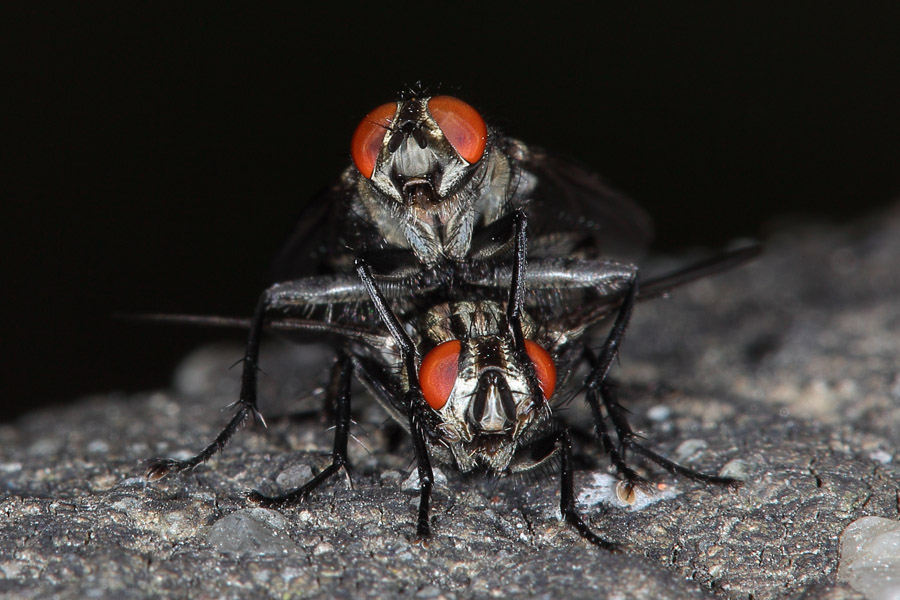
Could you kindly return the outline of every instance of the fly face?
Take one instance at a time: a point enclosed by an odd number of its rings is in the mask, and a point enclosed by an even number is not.
[[[461,260],[468,254],[474,229],[479,225],[488,224],[507,214],[511,210],[512,185],[528,187],[528,179],[513,175],[513,167],[506,154],[493,142],[496,136],[476,110],[461,100],[448,96],[436,96],[428,98],[412,98],[380,106],[368,114],[359,125],[353,137],[351,151],[359,176],[356,182],[356,201],[388,245],[411,250],[423,264],[432,265],[443,259]]]
[[[473,170],[484,155],[487,144],[487,125],[473,107],[447,95],[423,99],[416,98],[382,105],[365,117],[356,130],[351,145],[354,162],[361,173],[375,189],[400,204],[425,206],[437,204],[446,199]]]
[[[418,375],[424,399],[439,418],[435,431],[439,441],[450,448],[458,468],[465,473],[481,465],[496,473],[503,473],[513,460],[521,440],[532,434],[550,414],[543,410],[556,385],[556,370],[552,358],[537,342],[525,340],[531,370],[521,363],[508,330],[505,308],[493,301],[444,303],[430,310],[421,322],[426,338],[425,342],[434,347],[423,356]],[[527,317],[522,327],[527,337],[535,330]]]

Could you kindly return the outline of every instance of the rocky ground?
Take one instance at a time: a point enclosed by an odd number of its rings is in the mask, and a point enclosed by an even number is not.
[[[270,427],[243,430],[220,456],[190,473],[149,483],[142,478],[144,460],[157,455],[185,455],[211,439],[231,414],[225,407],[236,399],[237,370],[226,370],[242,353],[238,346],[207,347],[184,360],[172,389],[137,395],[96,397],[32,414],[0,428],[0,595],[27,598],[203,598],[380,597],[451,598],[486,597],[597,598],[827,598],[880,597],[865,582],[838,574],[842,530],[864,516],[884,517],[895,525],[900,515],[900,470],[896,445],[900,426],[900,207],[873,219],[840,228],[811,226],[791,229],[768,240],[764,256],[749,266],[681,288],[672,298],[649,301],[637,310],[616,373],[622,398],[648,446],[696,469],[742,476],[746,485],[735,491],[675,478],[651,464],[641,468],[659,489],[629,506],[617,500],[604,460],[588,446],[580,450],[582,469],[576,475],[581,509],[595,530],[625,546],[621,555],[590,546],[557,517],[558,485],[553,474],[496,481],[444,472],[448,479],[434,491],[433,540],[425,547],[411,543],[417,497],[406,482],[412,466],[412,450],[377,406],[358,402],[351,444],[352,480],[339,476],[300,507],[275,511],[253,507],[243,496],[252,487],[274,492],[296,486],[328,464],[332,433],[315,418],[278,416],[317,407],[327,366],[322,349],[283,349],[271,343],[264,359],[263,407]],[[682,256],[653,266],[660,271],[688,260]],[[848,554],[840,572],[853,569]]]

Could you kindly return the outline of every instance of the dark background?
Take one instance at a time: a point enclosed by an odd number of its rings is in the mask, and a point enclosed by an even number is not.
[[[468,101],[512,135],[581,160],[647,207],[657,222],[658,250],[721,245],[736,236],[765,236],[775,222],[790,216],[808,220],[848,220],[888,204],[900,192],[900,4],[824,12],[815,2],[778,8],[717,2],[688,12],[674,4],[572,14],[549,2],[541,13],[486,11],[472,3],[435,11],[372,3],[364,12],[344,2],[329,11],[224,8],[218,4],[129,3],[110,9],[39,8],[3,16],[3,79],[0,148],[3,254],[0,417],[6,418],[46,403],[68,401],[83,393],[166,387],[173,366],[186,351],[211,335],[191,329],[116,322],[109,316],[118,311],[159,311],[246,315],[252,310],[269,262],[290,229],[300,201],[332,182],[349,161],[349,138],[360,117],[419,79]]]

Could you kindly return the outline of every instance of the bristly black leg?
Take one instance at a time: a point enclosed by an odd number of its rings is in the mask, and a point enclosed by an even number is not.
[[[633,438],[625,442],[629,448],[661,466],[672,474],[680,475],[696,481],[712,484],[728,486],[728,487],[737,488],[743,486],[743,481],[734,478],[711,475],[696,471],[678,464],[665,457],[650,450],[638,443]]]
[[[633,434],[626,421],[624,422],[627,429],[622,431],[614,420],[614,426],[617,438],[620,442],[619,447],[613,443],[606,426],[604,417],[601,410],[599,395],[597,389],[589,388],[586,393],[586,401],[590,408],[596,437],[604,453],[608,455],[617,473],[631,486],[641,485],[645,483],[644,479],[628,466],[623,453],[620,452],[621,440]]]
[[[260,297],[251,320],[243,364],[240,396],[236,403],[238,411],[213,442],[196,455],[186,460],[164,459],[155,459],[150,462],[147,473],[149,479],[158,480],[170,472],[179,472],[191,469],[206,461],[222,449],[251,415],[259,423],[266,424],[257,407],[257,396],[260,340],[266,320],[275,315],[289,315],[308,310],[311,305],[333,302],[359,301],[365,299],[366,289],[349,274],[338,275],[315,277],[278,283],[266,289]]]
[[[337,402],[341,395],[341,391],[340,386],[342,382],[341,373],[345,367],[344,365],[345,357],[343,352],[339,352],[333,366],[328,386],[325,391],[322,405],[321,418],[323,423],[338,423],[338,407]]]
[[[430,524],[429,519],[430,501],[434,478],[426,441],[426,430],[434,429],[427,421],[434,418],[427,408],[418,379],[416,347],[387,303],[373,276],[367,262],[361,258],[356,260],[357,273],[365,286],[378,313],[391,335],[397,344],[406,373],[409,387],[405,402],[416,458],[420,489],[420,500],[417,517],[417,540],[424,541],[430,537]]]
[[[242,406],[231,420],[215,439],[203,451],[187,460],[182,460],[159,458],[150,461],[147,468],[147,478],[152,481],[160,479],[170,472],[180,472],[191,469],[204,462],[224,447],[237,430],[243,425],[251,412]]]
[[[535,399],[538,408],[548,410],[548,404],[540,388],[533,362],[527,354],[521,316],[524,310],[526,290],[527,223],[527,217],[524,211],[519,210],[514,213],[514,259],[510,282],[510,286],[506,311],[507,326],[512,337],[519,365],[525,371],[531,390],[531,397]]]
[[[259,422],[266,424],[258,410],[256,398],[257,388],[259,345],[265,318],[269,308],[269,294],[267,289],[259,299],[251,322],[243,365],[240,396],[237,404],[238,410],[226,426],[212,442],[198,454],[186,460],[166,459],[153,459],[148,466],[147,477],[151,480],[157,480],[172,472],[180,472],[194,468],[206,461],[223,448],[251,414]]]
[[[620,545],[601,538],[590,529],[576,509],[575,502],[573,467],[571,439],[567,429],[563,429],[557,433],[557,443],[561,452],[561,473],[560,510],[566,522],[578,531],[581,536],[593,544],[612,552],[619,552],[621,549]]]
[[[301,502],[316,488],[339,471],[348,465],[347,451],[349,432],[351,407],[350,384],[353,371],[353,362],[346,354],[341,353],[339,359],[339,368],[334,371],[336,379],[328,388],[337,390],[335,401],[336,414],[335,425],[335,432],[331,464],[311,480],[298,489],[278,496],[271,497],[254,490],[247,495],[249,500],[266,507],[280,507],[289,506]]]
[[[380,317],[398,346],[407,375],[411,377],[410,386],[418,383],[416,367],[416,359],[417,353],[416,348],[412,340],[403,328],[396,316],[388,305],[384,296],[373,276],[370,267],[365,259],[357,258],[356,263],[357,274],[362,281]]]
[[[600,353],[596,360],[590,352],[586,355],[593,369],[585,381],[586,400],[591,410],[596,434],[602,447],[608,453],[617,472],[631,486],[644,482],[625,462],[625,450],[629,449],[660,465],[671,473],[681,475],[697,481],[735,487],[742,485],[739,480],[705,474],[682,466],[644,447],[635,440],[636,436],[629,424],[624,409],[618,401],[615,391],[605,380],[618,353],[618,349],[628,325],[638,292],[637,278],[636,274],[629,287],[614,324]],[[598,395],[601,399],[618,438],[618,447],[614,446],[607,432],[598,401]]]
[[[422,423],[417,410],[411,410],[409,415],[410,431],[413,442],[417,465],[420,489],[420,499],[417,515],[416,540],[424,543],[431,536],[429,516],[431,495],[434,478]],[[416,390],[409,390],[410,404],[416,403]]]
[[[585,381],[585,387],[589,389],[600,389],[605,381],[611,367],[618,354],[619,347],[623,339],[631,317],[636,300],[638,289],[637,272],[634,272],[619,310],[615,321],[599,354],[599,358]]]
[[[634,439],[636,435],[631,427],[626,415],[626,409],[619,403],[616,388],[605,381],[600,387],[599,394],[600,398],[602,398],[603,404],[612,423],[617,437],[619,441],[618,448],[624,460],[625,457],[625,449],[629,442]],[[595,394],[597,390],[592,390]]]
[[[514,265],[511,278],[507,309],[507,318],[509,327],[515,343],[516,348],[524,349],[524,335],[522,330],[521,319],[525,298],[525,277],[527,246],[527,219],[525,213],[521,211],[516,211],[514,221],[514,230],[515,244]]]
[[[680,465],[648,449],[636,441],[636,436],[627,421],[625,414],[625,410],[618,401],[614,388],[604,383],[600,389],[600,396],[613,424],[619,443],[622,459],[624,465],[624,449],[628,448],[640,454],[649,460],[656,463],[671,473],[683,476],[696,481],[739,488],[743,483],[736,479],[705,474]],[[625,475],[627,483],[636,483],[626,473]]]

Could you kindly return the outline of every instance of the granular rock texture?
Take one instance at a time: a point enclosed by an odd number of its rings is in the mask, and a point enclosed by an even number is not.
[[[0,595],[25,598],[201,598],[384,597],[447,598],[530,597],[553,598],[844,598],[863,597],[837,576],[840,532],[860,517],[900,518],[900,472],[896,442],[900,437],[900,209],[842,229],[815,226],[790,230],[767,241],[765,254],[749,266],[681,288],[670,297],[639,305],[615,373],[621,397],[648,446],[696,469],[740,476],[746,484],[736,491],[694,483],[633,460],[659,489],[628,507],[616,499],[605,461],[588,442],[580,448],[576,483],[583,513],[596,531],[625,547],[616,555],[590,546],[558,518],[558,479],[551,473],[497,480],[462,476],[447,467],[434,495],[433,538],[426,547],[412,543],[417,495],[404,484],[413,466],[409,441],[362,392],[355,394],[351,477],[337,476],[300,507],[278,510],[259,509],[244,498],[249,488],[274,493],[300,484],[329,464],[332,434],[316,415],[330,362],[327,348],[268,345],[260,398],[270,427],[248,426],[219,456],[192,472],[149,483],[142,477],[146,459],[156,456],[183,456],[204,446],[226,422],[237,393],[237,373],[227,367],[242,354],[239,347],[207,347],[184,360],[172,390],[136,395],[96,397],[33,414],[0,428]],[[646,270],[659,272],[691,260],[683,256],[654,263]],[[579,403],[571,404],[570,421],[579,423]]]

